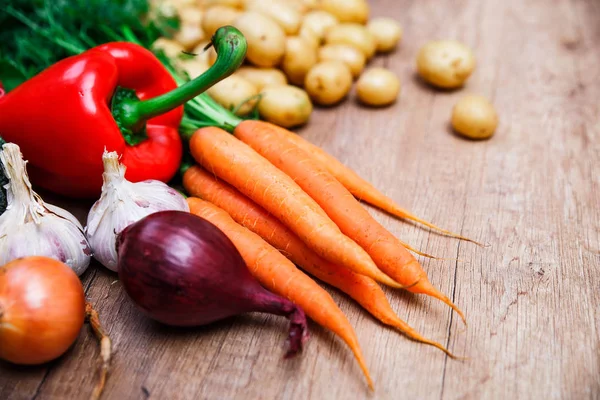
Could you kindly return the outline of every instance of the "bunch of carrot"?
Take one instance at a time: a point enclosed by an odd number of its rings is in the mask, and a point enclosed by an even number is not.
[[[380,321],[397,329],[411,339],[437,347],[452,357],[451,353],[440,344],[424,338],[395,314],[378,283],[432,296],[449,305],[465,320],[463,313],[442,293],[431,284],[419,263],[404,244],[379,224],[359,202],[358,198],[396,216],[416,221],[448,235],[468,240],[422,220],[404,210],[329,154],[286,129],[262,121],[246,120],[238,123],[231,134],[217,127],[205,127],[194,132],[189,141],[190,152],[197,163],[184,173],[183,183],[186,190],[192,197],[188,198],[191,212],[208,220],[225,233],[238,249],[252,274],[267,288],[301,306],[312,320],[334,332],[351,348],[372,389],[373,385],[352,326],[327,292],[295,266],[346,293]]]

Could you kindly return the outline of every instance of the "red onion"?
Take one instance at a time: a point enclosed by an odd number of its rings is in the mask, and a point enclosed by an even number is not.
[[[203,325],[232,316],[248,312],[262,312],[285,316],[290,319],[289,341],[290,347],[286,356],[292,356],[300,350],[308,335],[306,319],[303,310],[287,300],[264,289],[249,272],[241,256],[231,241],[216,227],[207,221],[190,213],[179,211],[161,211],[147,216],[124,229],[117,237],[118,269],[119,277],[128,295],[141,311],[151,318],[164,324],[176,326],[196,326]]]

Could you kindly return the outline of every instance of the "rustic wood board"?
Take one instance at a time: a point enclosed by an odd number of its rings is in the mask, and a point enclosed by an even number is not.
[[[336,337],[311,323],[312,339],[302,356],[292,361],[282,360],[286,321],[281,318],[252,314],[197,329],[168,329],[143,318],[126,298],[116,275],[94,265],[83,278],[89,300],[95,304],[114,342],[115,354],[105,399],[453,399],[458,398],[599,399],[600,393],[600,3],[596,0],[481,0],[442,1],[372,0],[372,15],[394,16],[404,25],[405,39],[399,51],[372,64],[388,66],[402,76],[402,99],[393,107],[376,111],[361,108],[351,98],[338,108],[318,110],[301,134],[331,152],[407,208],[436,223],[487,244],[484,248],[437,235],[373,210],[373,215],[395,234],[424,251],[461,261],[436,261],[420,258],[432,281],[465,310],[469,323],[467,328],[438,301],[388,290],[390,300],[397,313],[424,335],[448,345],[452,352],[469,357],[467,361],[453,361],[438,350],[411,342],[393,330],[385,328],[342,294],[328,288],[355,328],[377,387],[371,395],[350,352]],[[97,345],[89,330],[84,329],[74,347],[64,357],[46,366],[27,368],[0,363],[0,399],[86,399],[95,381]],[[479,64],[475,73],[462,91],[440,92],[427,87],[414,76],[415,54],[424,41],[437,38],[458,38],[473,47]],[[447,126],[453,103],[467,91],[488,96],[496,105],[501,121],[497,134],[490,141],[474,142],[457,138]],[[84,219],[86,206],[70,207]]]

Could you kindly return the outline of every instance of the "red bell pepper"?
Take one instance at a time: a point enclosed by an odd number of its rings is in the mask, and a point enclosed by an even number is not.
[[[235,71],[243,60],[246,50],[246,41],[236,28],[226,27],[217,31],[212,40],[218,55],[217,60],[210,69],[197,78],[178,87],[170,73],[150,51],[133,43],[117,42],[105,44],[56,63],[0,98],[0,134],[6,141],[18,144],[29,163],[28,172],[33,183],[54,192],[71,197],[85,198],[98,197],[102,184],[102,155],[104,150],[115,151],[121,155],[121,162],[127,167],[126,176],[131,181],[155,179],[167,182],[176,174],[182,157],[182,144],[178,131],[183,114],[183,104]]]

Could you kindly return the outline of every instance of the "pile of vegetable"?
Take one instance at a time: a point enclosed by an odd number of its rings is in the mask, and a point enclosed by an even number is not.
[[[0,243],[4,266],[0,266],[0,358],[17,363],[44,362],[62,355],[71,346],[85,316],[83,290],[77,276],[87,268],[91,257],[117,274],[130,300],[148,317],[171,326],[199,326],[242,313],[260,311],[287,317],[290,321],[288,357],[298,354],[309,337],[305,316],[337,335],[351,349],[371,389],[374,385],[353,326],[319,281],[330,284],[351,297],[376,319],[416,341],[431,345],[454,357],[445,347],[420,335],[393,311],[380,285],[434,297],[451,307],[466,322],[464,314],[445,294],[432,285],[414,253],[430,257],[398,239],[372,217],[360,200],[396,217],[410,220],[450,237],[472,241],[441,228],[406,211],[334,157],[282,126],[248,116],[243,118],[220,104],[214,90],[241,72],[263,82],[277,82],[276,74],[241,66],[245,58],[255,63],[261,59],[238,28],[218,23],[201,31],[215,29],[203,50],[214,51],[214,59],[200,74],[188,74],[180,67],[196,62],[159,44],[167,32],[195,47],[192,26],[178,28],[171,15],[140,0],[120,0],[122,8],[110,14],[110,26],[102,21],[104,3],[99,0],[45,0],[43,12],[26,7],[9,7],[0,16],[20,43],[45,43],[54,53],[31,55],[0,40],[0,76],[8,91],[0,97],[0,133],[8,142],[1,153],[7,205],[0,218]],[[57,306],[73,318],[72,330],[48,325],[57,335],[56,346],[41,359],[28,360],[28,349],[3,347],[4,338],[13,335],[16,322],[31,317],[21,286],[38,277],[35,267],[12,268],[13,262],[36,266],[41,260],[64,272],[64,282],[51,284],[73,289],[47,295],[49,309]],[[69,197],[98,199],[89,212],[85,228],[66,211],[47,204],[33,191],[28,172],[34,184]],[[321,7],[344,23],[366,23],[366,14],[357,7],[345,7],[338,1],[322,1]],[[374,104],[386,104],[386,96],[372,87],[388,72],[381,70],[360,75],[356,88]],[[461,131],[474,132],[470,110],[489,116],[477,99],[457,105],[453,122]],[[236,14],[237,23],[245,17],[272,18],[279,29],[284,30],[293,20],[277,20],[280,1],[266,1],[254,11]],[[424,50],[422,74],[434,84],[445,85],[445,61],[431,67],[429,50]],[[89,306],[87,314],[103,343],[103,372],[95,396],[102,391],[110,358],[110,344]],[[343,63],[323,61],[305,72],[323,78]],[[258,107],[284,107],[288,104],[266,94]],[[265,84],[267,90],[298,92],[299,87]],[[389,50],[395,43],[381,34],[380,49]],[[354,38],[355,25],[346,32],[326,35]],[[28,325],[17,331],[33,341],[40,339],[27,330]],[[467,77],[470,72],[450,75],[451,79]],[[23,104],[40,106],[21,113]],[[43,318],[53,320],[56,314],[48,312]],[[63,300],[70,302],[72,309],[62,307]]]
[[[400,95],[401,81],[395,73],[385,68],[368,66],[376,54],[386,54],[396,50],[403,36],[403,29],[395,20],[385,17],[372,17],[367,0],[168,0],[155,2],[156,7],[180,15],[182,24],[174,35],[159,38],[153,45],[175,57],[184,54],[193,54],[197,57],[182,56],[178,63],[192,77],[204,72],[214,61],[216,53],[203,51],[210,37],[221,25],[233,25],[240,29],[248,41],[248,54],[245,65],[232,75],[209,90],[209,95],[221,105],[243,116],[256,109],[260,118],[284,127],[294,127],[308,122],[313,109],[313,103],[324,106],[332,106],[340,103],[348,96],[354,85],[356,97],[362,104],[374,107],[390,106]],[[416,68],[418,75],[433,87],[448,89],[461,88],[475,69],[475,57],[468,47],[456,40],[432,40],[423,45],[417,55]],[[485,139],[492,136],[498,124],[498,118],[492,105],[482,96],[467,95],[458,102],[452,112],[452,126],[458,134],[471,139]]]
[[[179,54],[190,53],[198,57],[183,57],[178,64],[193,77],[206,70],[214,60],[214,52],[202,52],[208,41],[219,26],[232,25],[241,30],[248,42],[248,52],[245,65],[232,75],[209,90],[209,95],[223,107],[233,110],[239,115],[246,115],[256,108],[261,118],[284,127],[294,127],[308,122],[313,109],[313,103],[324,106],[333,106],[343,101],[355,85],[357,99],[365,105],[381,107],[394,103],[400,92],[400,80],[392,71],[382,68],[369,68],[368,64],[376,54],[384,54],[395,50],[402,37],[402,28],[395,20],[384,17],[370,18],[370,9],[366,0],[328,0],[314,1],[292,0],[205,0],[172,0],[155,2],[158,9],[167,10],[171,7],[181,16],[181,27],[171,38],[163,37],[154,42],[154,46],[175,57]]]

